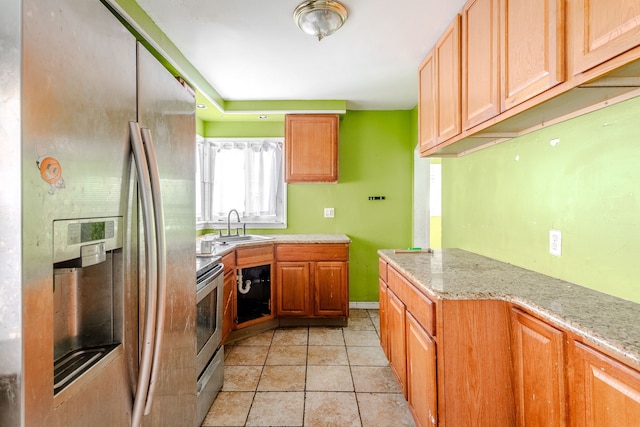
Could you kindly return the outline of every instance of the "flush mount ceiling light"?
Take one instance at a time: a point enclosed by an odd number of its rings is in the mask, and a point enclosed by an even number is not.
[[[319,41],[335,32],[343,25],[347,18],[348,14],[346,8],[341,4],[335,1],[329,0],[313,0],[306,1],[301,4],[294,10],[293,17],[298,27],[307,34],[317,37]]]

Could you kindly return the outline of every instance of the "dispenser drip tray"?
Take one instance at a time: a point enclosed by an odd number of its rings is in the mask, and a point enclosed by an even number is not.
[[[108,345],[90,348],[85,348],[74,350],[64,355],[54,362],[54,395],[61,391],[68,385],[101,360],[105,356],[119,345],[114,343],[113,345]]]

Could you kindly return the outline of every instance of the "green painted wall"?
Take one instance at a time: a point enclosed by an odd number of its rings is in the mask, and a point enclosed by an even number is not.
[[[196,134],[201,136],[205,134],[205,130],[204,125],[205,127],[205,122],[202,120],[196,117]]]
[[[208,137],[284,137],[284,122],[233,122],[204,122],[204,135]]]
[[[461,248],[640,303],[640,140],[640,97],[625,102],[457,159],[443,159],[443,246]],[[553,228],[562,230],[562,257],[549,255],[549,230]],[[549,142],[560,139],[555,147]]]
[[[412,117],[410,111],[349,111],[341,118],[339,141],[339,184],[288,184],[288,228],[283,230],[251,230],[257,233],[343,233],[351,237],[350,258],[350,301],[378,301],[378,248],[410,247],[412,228],[411,221],[413,150],[415,139],[412,130]],[[235,128],[225,125],[219,127],[217,123],[206,123],[206,137],[231,137],[252,136],[256,132],[250,128],[254,123],[241,124]],[[324,207],[334,207],[336,218],[323,218]],[[368,196],[381,195],[387,198],[383,201],[369,201]],[[285,130],[282,123],[280,134],[266,136],[282,136]]]

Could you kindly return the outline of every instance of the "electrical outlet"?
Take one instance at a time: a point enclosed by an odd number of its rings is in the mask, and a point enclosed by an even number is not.
[[[560,230],[552,229],[551,228],[549,236],[549,251],[551,255],[557,256],[561,256],[562,250],[562,234]]]
[[[334,208],[324,208],[324,217],[327,218],[333,218],[334,216]]]

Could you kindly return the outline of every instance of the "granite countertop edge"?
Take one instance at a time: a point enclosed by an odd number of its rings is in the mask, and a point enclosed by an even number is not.
[[[443,300],[503,300],[517,305],[548,322],[571,332],[597,347],[608,351],[636,369],[640,369],[640,304],[486,257],[459,249],[437,249],[432,253],[396,253],[391,249],[382,249],[377,252],[382,258],[421,288],[427,295]]]
[[[214,251],[210,254],[203,255],[199,253],[200,241],[207,239],[212,239],[214,235],[205,235],[196,237],[196,252],[198,256],[223,256],[236,249],[241,248],[267,244],[333,244],[351,244],[351,239],[345,234],[261,234],[260,236],[268,238],[264,240],[231,243],[229,244],[218,244],[214,245]]]

